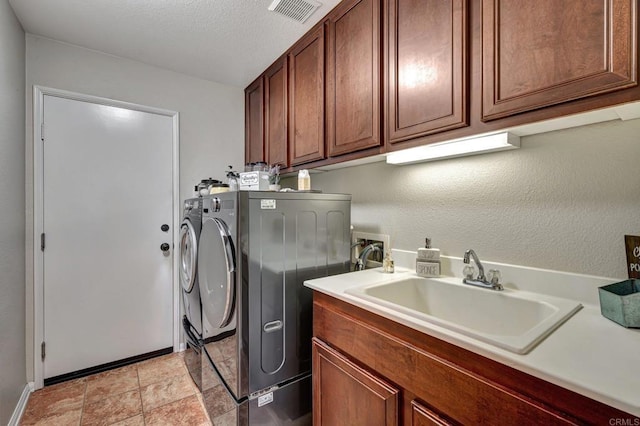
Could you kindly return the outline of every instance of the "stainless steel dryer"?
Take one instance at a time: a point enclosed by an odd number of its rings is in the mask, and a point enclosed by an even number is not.
[[[203,221],[198,258],[199,282],[204,318],[208,319],[211,329],[204,328],[205,351],[223,385],[203,392],[205,405],[214,424],[217,419],[240,425],[311,424],[311,371],[312,291],[302,285],[305,280],[348,271],[350,246],[350,195],[302,192],[288,193],[242,191],[223,193],[203,198]]]

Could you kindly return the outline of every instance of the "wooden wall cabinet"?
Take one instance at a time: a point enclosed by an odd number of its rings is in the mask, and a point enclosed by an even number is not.
[[[637,28],[637,0],[563,0],[518,1],[514,0],[482,0],[482,119],[486,121],[556,104],[635,86],[637,82],[637,48],[636,44]]]
[[[265,126],[264,135],[265,139],[264,142],[266,157],[266,162],[271,165],[279,164],[283,169],[289,167],[288,156],[288,130],[287,126],[288,118],[288,77],[287,57],[283,56],[270,67],[264,74],[264,83],[265,101],[264,120]]]
[[[386,130],[390,144],[468,125],[467,91],[468,81],[468,49],[467,0],[386,0],[386,32],[385,49],[387,60],[387,99]]]
[[[638,80],[638,0],[343,0],[268,70],[245,90],[245,157],[247,162],[263,161],[282,164],[287,171],[327,165],[406,148],[486,133],[640,100]]]
[[[289,54],[289,127],[290,165],[294,166],[325,158],[324,121],[324,26],[322,23],[293,46]]]
[[[380,122],[381,114],[381,100],[380,55],[381,51],[380,32],[381,21],[380,8],[380,0],[343,0],[330,14],[327,21],[327,31],[326,120],[328,156],[335,156],[377,146],[382,143]]]
[[[636,417],[484,357],[437,339],[321,293],[314,292],[313,328],[314,332],[313,378],[314,382],[314,424],[347,424],[354,425],[389,424],[391,409],[383,410],[383,406],[388,408],[393,400],[397,400],[398,425],[506,424],[557,425],[580,424],[608,424],[609,419],[623,418],[636,423]],[[362,422],[352,414],[361,408],[360,403],[367,400],[366,407],[376,406],[376,423],[370,418]],[[326,423],[320,422],[328,417],[335,421]],[[341,416],[349,421],[338,422]],[[339,392],[335,398],[330,392]],[[365,412],[375,412],[372,407]],[[337,416],[331,417],[330,410]]]
[[[250,85],[245,90],[245,163],[257,162],[261,162],[265,160],[264,151],[264,103],[263,76],[261,75]]]

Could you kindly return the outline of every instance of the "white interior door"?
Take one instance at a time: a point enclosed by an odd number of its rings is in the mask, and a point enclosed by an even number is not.
[[[43,229],[46,236],[43,265],[44,315],[43,335],[46,348],[43,377],[48,378],[173,346],[173,228],[166,232],[160,230],[163,224],[173,225],[173,118],[168,116],[46,95],[43,101],[44,132],[43,153]],[[168,243],[171,250],[161,251],[162,243]]]

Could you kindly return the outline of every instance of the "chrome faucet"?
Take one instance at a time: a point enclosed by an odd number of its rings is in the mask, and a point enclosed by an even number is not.
[[[491,278],[489,282],[485,276],[484,268],[477,255],[474,250],[470,249],[464,253],[463,262],[466,264],[470,264],[471,257],[478,267],[478,274],[476,278],[473,278],[473,274],[471,273],[467,275],[463,278],[463,283],[480,287],[487,288],[499,291],[503,290],[503,286],[499,283],[500,274],[499,276],[499,271],[495,270],[490,271]]]
[[[366,262],[369,255],[373,252],[378,252],[382,253],[382,249],[376,243],[371,243],[362,249],[355,265],[355,270],[358,271],[364,270],[366,266]]]

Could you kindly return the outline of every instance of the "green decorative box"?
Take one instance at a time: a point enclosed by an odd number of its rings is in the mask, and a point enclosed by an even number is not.
[[[640,328],[640,279],[630,279],[624,281],[604,286],[599,288],[599,295],[601,312],[603,316],[627,328]]]

